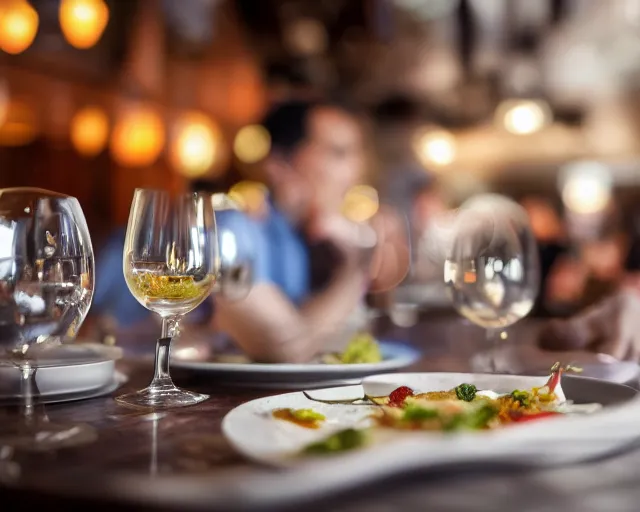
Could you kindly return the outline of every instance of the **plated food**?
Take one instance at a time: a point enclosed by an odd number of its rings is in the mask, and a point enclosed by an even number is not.
[[[345,401],[344,405],[358,403],[374,405],[371,415],[373,428],[385,428],[401,430],[444,432],[452,432],[496,429],[510,425],[552,418],[568,414],[587,414],[595,412],[603,406],[599,403],[575,404],[566,398],[562,389],[562,374],[567,371],[580,372],[579,368],[556,363],[545,385],[525,390],[515,389],[504,394],[488,389],[479,389],[474,384],[462,383],[452,389],[423,392],[418,392],[406,386],[400,386],[386,396],[371,397],[366,395],[360,399]],[[303,453],[333,453],[356,448],[365,444],[367,440],[367,429],[357,430],[349,428],[332,434],[322,441],[312,443],[303,449]],[[310,399],[339,406],[340,402]],[[274,418],[282,418],[278,409],[274,414]],[[305,415],[315,414],[313,410],[306,409]],[[301,427],[309,427],[302,422]],[[324,415],[318,414],[324,420]]]
[[[364,378],[362,384],[275,395],[242,404],[229,413],[223,421],[223,431],[229,442],[246,456],[264,463],[286,466],[325,463],[335,460],[342,464],[373,464],[373,457],[386,457],[385,467],[429,466],[443,462],[498,458],[533,464],[567,463],[605,454],[637,440],[640,436],[636,427],[640,406],[640,396],[636,390],[623,385],[573,375],[572,369],[556,365],[548,377],[462,373],[408,373],[375,375]]]

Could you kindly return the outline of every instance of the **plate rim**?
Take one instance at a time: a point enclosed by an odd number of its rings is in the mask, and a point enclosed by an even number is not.
[[[256,373],[295,374],[338,374],[345,375],[384,371],[406,367],[414,363],[421,357],[422,351],[407,342],[382,339],[378,341],[382,349],[392,347],[396,349],[401,348],[399,356],[385,360],[379,363],[373,363],[340,365],[297,363],[229,363],[193,361],[186,361],[178,359],[171,359],[171,367],[176,368],[221,373],[247,374]]]

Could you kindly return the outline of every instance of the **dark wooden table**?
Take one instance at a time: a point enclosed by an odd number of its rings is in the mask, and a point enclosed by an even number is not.
[[[254,477],[285,478],[285,474],[246,462],[228,446],[221,434],[220,423],[226,412],[243,402],[278,392],[225,387],[223,383],[208,382],[175,372],[177,384],[210,393],[213,398],[197,406],[158,414],[138,413],[117,406],[111,397],[47,406],[46,413],[54,422],[84,422],[97,428],[98,439],[89,445],[42,454],[16,453],[13,459],[22,472],[18,478],[5,481],[0,488],[1,511],[43,508],[50,510],[89,507],[100,510],[116,506],[121,510],[213,510],[246,509],[247,503],[236,491],[237,483]],[[263,503],[261,508],[318,510],[373,511],[404,510],[554,510],[553,506],[562,506],[564,510],[587,512],[593,510],[639,510],[640,456],[634,453],[594,465],[543,472],[532,472],[520,467],[468,467],[404,475],[369,486],[318,499],[281,504]],[[483,331],[454,317],[440,316],[424,320],[409,331],[380,326],[387,337],[411,342],[423,351],[424,357],[411,370],[465,371],[469,369],[469,356],[484,345]],[[142,388],[148,383],[152,367],[123,360],[120,368],[130,376],[130,381],[116,393]],[[530,323],[517,328],[510,339],[528,344],[536,328]],[[591,498],[586,502],[580,493]]]

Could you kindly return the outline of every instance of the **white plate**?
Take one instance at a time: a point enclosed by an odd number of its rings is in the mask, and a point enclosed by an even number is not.
[[[408,367],[419,359],[420,354],[416,349],[401,343],[382,341],[378,342],[384,359],[381,363],[366,364],[334,365],[316,363],[312,364],[282,364],[236,363],[186,361],[174,358],[171,363],[172,368],[187,369],[193,371],[205,372],[211,376],[232,384],[255,387],[272,388],[311,388],[336,384],[359,383],[364,376],[393,371]]]
[[[635,390],[618,384],[581,377],[565,376],[563,380],[563,388],[568,398],[580,403],[597,402],[606,406],[601,412],[587,416],[568,416],[494,431],[450,434],[415,432],[401,433],[381,429],[374,432],[374,443],[364,449],[323,458],[295,457],[303,447],[341,429],[366,425],[372,408],[368,406],[322,404],[308,399],[300,392],[269,397],[248,402],[231,411],[222,421],[223,434],[237,450],[251,459],[271,465],[326,469],[335,481],[335,471],[344,478],[353,478],[354,471],[360,479],[363,473],[371,477],[387,475],[397,471],[463,462],[494,461],[508,461],[536,466],[575,462],[607,454],[640,438],[636,420],[640,415],[640,397]],[[436,373],[407,373],[372,376],[363,380],[363,385],[313,391],[312,397],[327,399],[356,398],[365,392],[375,395],[386,394],[402,384],[422,392],[452,388],[463,382],[473,383],[479,388],[506,392],[515,389],[526,389],[543,384],[547,378],[496,375]],[[317,430],[310,430],[272,418],[271,411],[277,408],[312,408],[325,415],[328,420]]]
[[[114,381],[115,361],[111,360],[106,360],[75,364],[70,364],[62,366],[52,366],[39,368],[36,373],[36,381],[40,397],[46,397],[76,393],[81,393],[99,389],[107,386]],[[20,396],[21,374],[15,366],[0,366],[0,401]]]

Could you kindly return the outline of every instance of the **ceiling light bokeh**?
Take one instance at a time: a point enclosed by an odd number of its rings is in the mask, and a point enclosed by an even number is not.
[[[166,138],[164,125],[160,116],[152,107],[140,104],[130,106],[121,111],[116,121],[111,138],[111,151],[115,161],[125,167],[144,167],[153,164],[163,150]]]
[[[173,166],[181,174],[189,178],[199,177],[207,174],[214,164],[218,155],[221,140],[220,132],[208,116],[197,112],[191,112],[183,115],[177,121],[171,147],[170,157]]]
[[[14,55],[20,54],[30,47],[36,36],[39,25],[39,17],[35,9],[25,0],[12,0],[8,4],[0,6],[0,48],[7,53]]]
[[[61,0],[59,10],[59,16],[60,26],[67,42],[76,48],[81,49],[87,49],[95,45],[101,37],[107,25],[109,18],[109,8],[103,0]]]
[[[613,186],[611,173],[607,167],[597,162],[576,162],[566,167],[560,175],[559,184],[563,201],[567,209],[574,213],[581,214],[594,214],[602,212],[608,206],[611,199]]]
[[[423,165],[428,168],[435,166],[446,166],[452,163],[456,157],[456,143],[454,135],[446,130],[440,129],[426,129],[417,134],[414,143],[414,149],[418,158]]]
[[[74,116],[71,122],[71,130],[70,137],[73,145],[77,152],[86,157],[92,157],[97,155],[103,151],[107,145],[109,133],[109,120],[107,115],[102,108],[95,106],[88,106],[78,111]]]
[[[516,135],[526,135],[535,133],[539,131],[551,122],[552,116],[550,107],[546,102],[539,100],[505,100],[500,104],[496,110],[496,122],[509,132]]]

